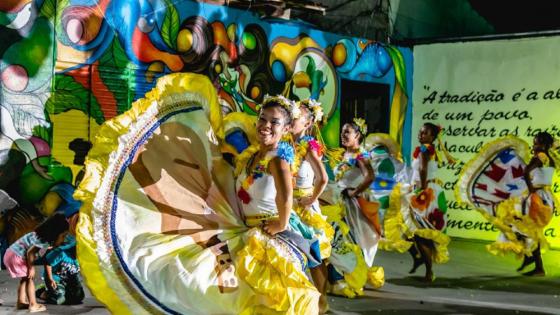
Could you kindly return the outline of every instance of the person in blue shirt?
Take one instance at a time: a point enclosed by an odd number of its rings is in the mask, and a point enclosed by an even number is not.
[[[45,301],[49,304],[80,304],[84,298],[84,292],[80,275],[80,267],[76,257],[76,242],[74,236],[68,234],[62,245],[47,252],[44,259],[44,272],[43,277],[45,282],[43,286],[37,290],[37,296]]]

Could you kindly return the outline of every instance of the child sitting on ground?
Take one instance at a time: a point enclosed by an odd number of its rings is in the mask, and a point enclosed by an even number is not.
[[[64,240],[68,230],[68,223],[64,215],[57,213],[52,216],[42,223],[32,232],[26,234],[19,239],[8,248],[4,257],[4,263],[12,278],[20,278],[20,282],[18,288],[18,298],[16,306],[17,309],[29,309],[29,312],[39,312],[47,310],[45,306],[37,303],[35,296],[35,287],[34,283],[35,271],[33,264],[37,257],[39,250],[60,245]]]

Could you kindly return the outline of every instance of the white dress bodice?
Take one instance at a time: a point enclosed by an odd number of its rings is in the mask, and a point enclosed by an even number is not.
[[[552,180],[554,171],[554,167],[551,167],[548,166],[544,167],[539,167],[532,170],[530,174],[531,181],[533,185],[537,188],[539,187],[548,186],[552,185]]]
[[[275,199],[277,193],[273,176],[266,171],[260,177],[256,178],[250,186],[246,190],[251,198],[249,203],[241,203],[243,213],[246,217],[257,216],[276,216],[278,213]],[[238,177],[236,181],[236,190],[239,190],[243,182],[249,175],[249,170],[245,169]],[[267,158],[272,158],[276,155],[276,151],[272,151],[267,154]]]
[[[420,175],[420,171],[422,163],[422,155],[421,155],[417,158],[413,159],[412,164],[412,176],[411,181],[412,179],[412,184],[415,184],[420,185],[421,181]],[[436,172],[438,168],[437,162],[435,160],[431,159],[430,159],[427,164],[427,176],[426,180],[428,181],[436,179]]]
[[[301,162],[296,178],[295,188],[297,189],[306,188],[311,188],[313,187],[314,179],[314,175],[315,175],[312,167],[310,163],[305,159]]]
[[[355,163],[349,170],[345,171],[343,175],[337,182],[338,187],[342,189],[351,188],[355,188],[359,186],[362,181],[363,183],[364,177],[361,171]],[[344,161],[348,161],[353,158],[355,154],[349,153],[344,153]],[[340,167],[346,163],[340,163],[335,169],[335,174],[338,172]]]

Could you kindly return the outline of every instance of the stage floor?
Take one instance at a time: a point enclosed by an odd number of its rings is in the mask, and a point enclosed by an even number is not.
[[[560,251],[549,251],[544,254],[544,261],[547,272],[547,277],[525,277],[514,271],[520,263],[512,257],[494,257],[485,250],[484,243],[454,239],[450,246],[451,261],[444,265],[436,265],[434,269],[437,277],[435,283],[427,284],[420,281],[424,271],[422,266],[413,277],[407,273],[411,264],[410,255],[384,252],[379,252],[375,263],[385,267],[386,283],[381,290],[367,290],[364,297],[349,299],[330,297],[331,314],[490,314],[494,315],[507,314],[560,314]],[[0,308],[0,314],[23,314],[27,311],[15,311],[16,291],[18,281],[10,278],[6,271],[0,271],[0,296],[5,302]],[[58,306],[48,305],[48,312],[42,314],[108,314],[107,310],[88,293],[83,304],[74,306]]]

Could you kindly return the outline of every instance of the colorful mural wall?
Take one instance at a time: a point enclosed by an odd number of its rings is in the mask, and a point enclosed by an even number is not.
[[[363,39],[343,37],[315,30],[301,23],[276,20],[262,20],[253,13],[191,1],[177,0],[1,0],[0,5],[0,105],[1,113],[0,156],[0,188],[18,201],[19,206],[9,211],[3,208],[3,220],[10,221],[2,231],[13,237],[53,211],[60,199],[56,194],[61,183],[75,185],[80,181],[83,162],[99,125],[128,109],[131,103],[151,89],[158,77],[173,72],[195,72],[207,75],[217,87],[223,112],[245,111],[251,113],[266,94],[283,94],[293,99],[314,97],[323,104],[328,120],[322,131],[327,145],[338,146],[340,118],[340,79],[381,83],[390,85],[392,134],[397,138],[404,137],[405,144],[410,141],[408,123],[403,127],[406,111],[410,115],[409,97],[411,93],[412,55],[409,49],[394,47]]]

